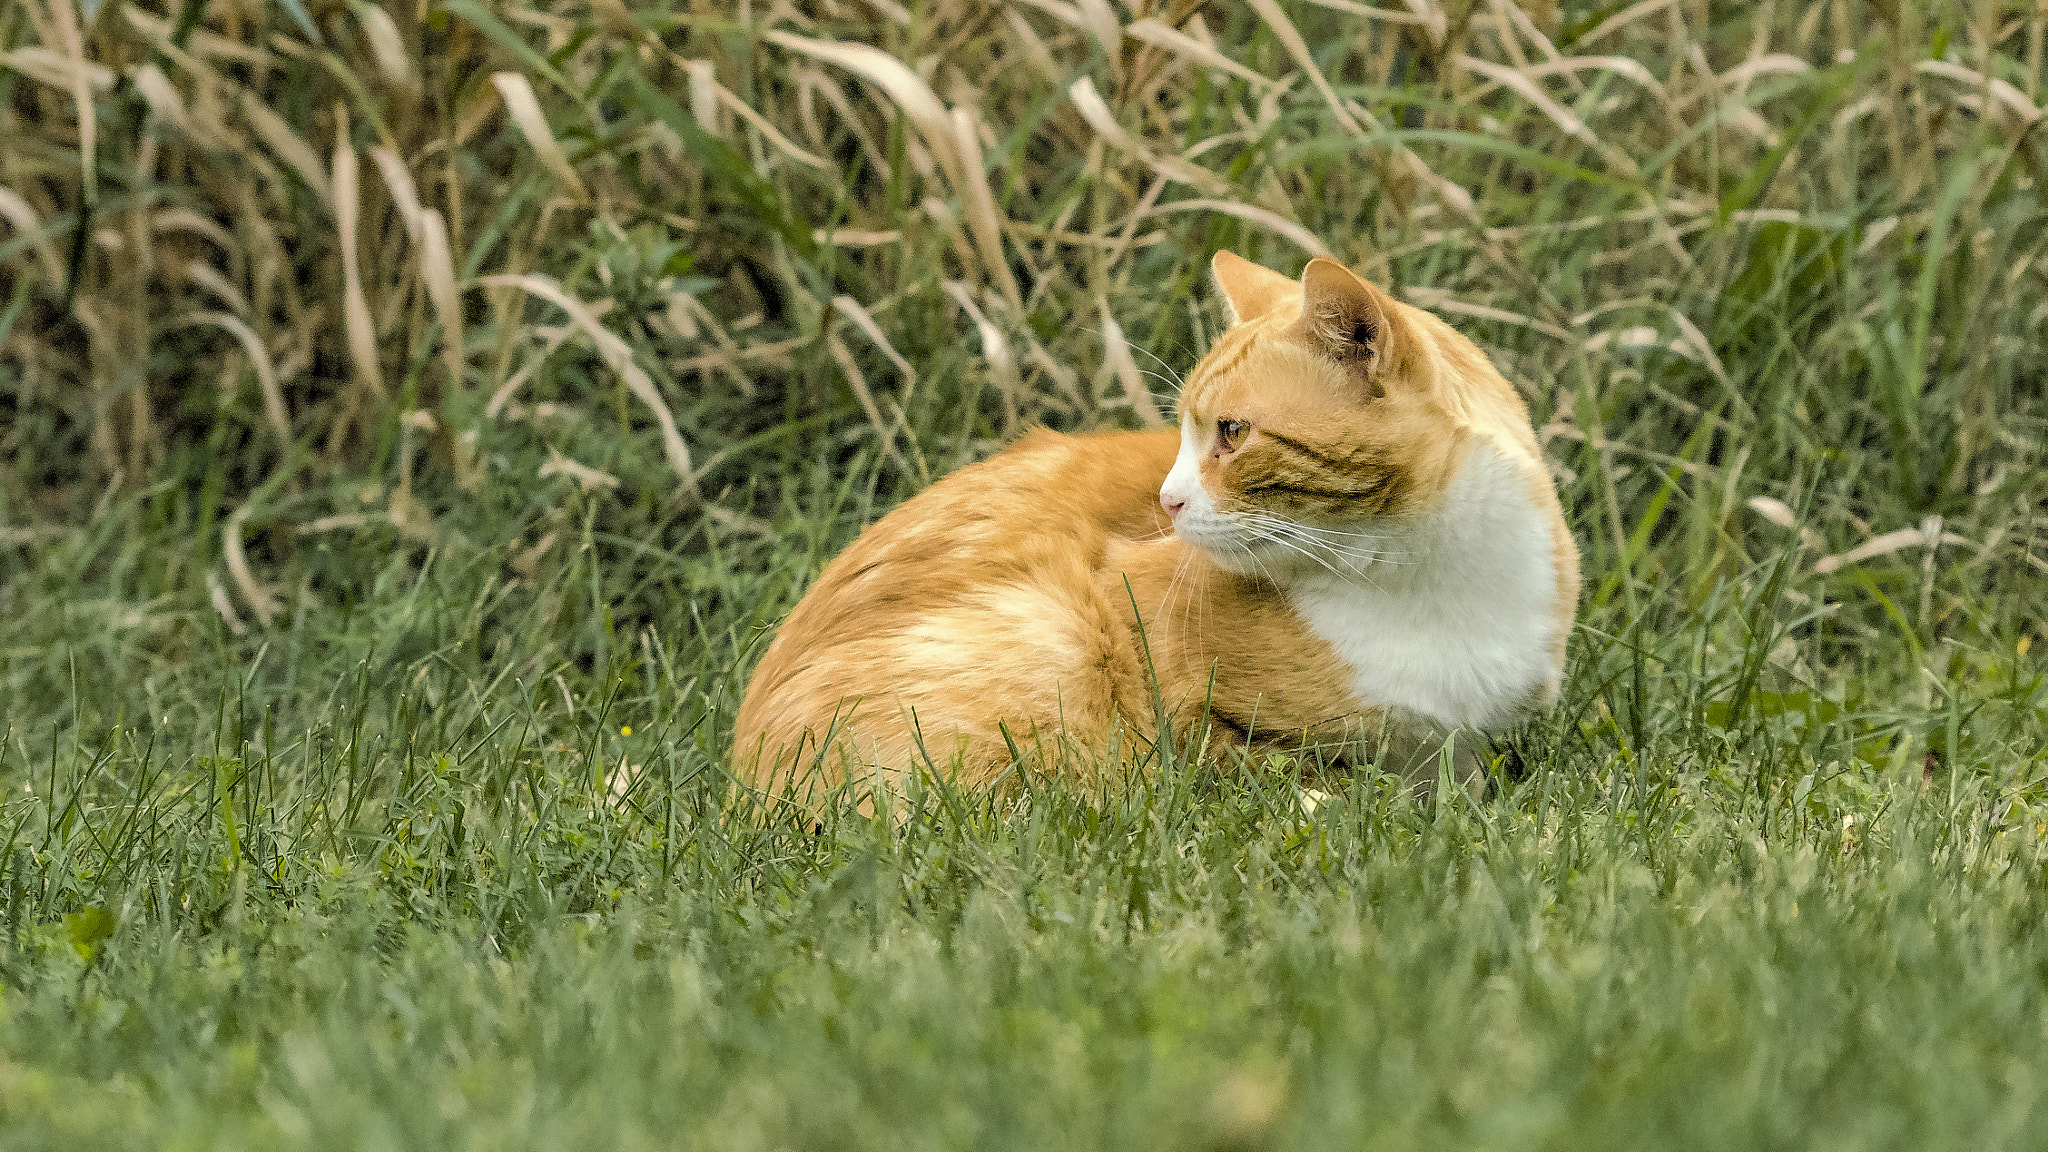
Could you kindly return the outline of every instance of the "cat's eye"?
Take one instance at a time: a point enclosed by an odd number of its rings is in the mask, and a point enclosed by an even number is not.
[[[1249,427],[1246,422],[1235,420],[1219,420],[1217,426],[1219,448],[1225,452],[1235,451],[1242,441]]]

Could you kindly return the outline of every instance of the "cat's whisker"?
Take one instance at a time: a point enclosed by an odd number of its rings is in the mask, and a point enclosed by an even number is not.
[[[1378,541],[1394,539],[1393,535],[1382,533],[1347,532],[1341,530],[1325,528],[1289,521],[1283,521],[1304,531],[1324,537],[1342,538]]]
[[[1366,535],[1337,533],[1301,524],[1268,514],[1245,514],[1244,521],[1249,528],[1285,535],[1335,555],[1349,557],[1368,563],[1404,563],[1400,558],[1410,555],[1405,551],[1385,551],[1344,544],[1328,538],[1331,535]]]
[[[1384,533],[1350,532],[1337,529],[1325,528],[1288,519],[1270,512],[1250,511],[1238,514],[1246,518],[1256,520],[1261,523],[1282,526],[1321,538],[1346,538],[1379,541],[1393,539],[1393,535]]]
[[[1282,525],[1321,537],[1360,539],[1377,541],[1395,539],[1395,535],[1390,533],[1347,531],[1340,529],[1322,527],[1293,520],[1274,513],[1258,510],[1249,510],[1235,514],[1250,519],[1255,519],[1263,523]]]
[[[1189,577],[1178,611],[1177,632],[1169,627],[1169,637],[1175,639],[1176,644],[1184,644],[1191,635],[1188,626],[1189,618],[1197,601],[1201,599],[1200,574],[1195,565],[1195,555],[1192,548],[1183,559],[1181,565],[1177,567],[1175,579],[1177,584],[1185,575]]]
[[[1184,386],[1184,380],[1168,363],[1149,350],[1127,342],[1127,347],[1150,358],[1162,368],[1170,378],[1169,382],[1178,396]],[[1149,371],[1146,375],[1153,375]]]
[[[1372,570],[1375,564],[1389,563],[1374,557],[1332,549],[1327,551],[1329,558],[1335,563],[1340,564],[1355,578],[1375,587],[1379,586]]]
[[[1405,562],[1396,558],[1402,553],[1387,553],[1341,545],[1290,531],[1286,529],[1278,529],[1275,534],[1289,538],[1331,556],[1343,559],[1348,563],[1361,568],[1375,563],[1396,564]]]
[[[1238,545],[1258,568],[1265,579],[1276,587],[1281,587],[1280,583],[1255,550],[1246,545],[1239,543]]]
[[[1277,534],[1260,532],[1255,530],[1254,535],[1260,539],[1287,549],[1298,554],[1319,565],[1336,577],[1342,578],[1345,574],[1337,569],[1328,559]],[[1362,570],[1353,567],[1352,575],[1363,575]]]
[[[1199,632],[1204,620],[1196,616],[1197,608],[1203,606],[1206,599],[1205,587],[1206,571],[1198,562],[1198,549],[1190,547],[1185,552],[1175,570],[1168,596],[1169,604],[1165,618],[1168,622],[1167,638],[1180,645]],[[1178,619],[1176,624],[1170,606],[1175,587],[1179,595]],[[1189,629],[1193,617],[1193,631]]]
[[[1340,580],[1357,579],[1374,588],[1380,587],[1369,571],[1370,565],[1378,561],[1370,555],[1316,541],[1299,542],[1274,528],[1294,529],[1300,526],[1276,519],[1268,521],[1254,521],[1247,525],[1247,531],[1265,542],[1285,548],[1306,558]],[[1339,570],[1333,559],[1344,564],[1349,573]],[[1315,549],[1331,552],[1328,557]]]
[[[1267,516],[1246,516],[1243,521],[1245,529],[1260,537],[1277,541],[1283,537],[1311,547],[1339,553],[1349,550],[1331,544],[1303,531],[1301,527],[1279,518]]]
[[[1126,350],[1141,353],[1158,363],[1167,375],[1137,367],[1139,374],[1159,381],[1171,389],[1171,399],[1175,407],[1178,403],[1178,398],[1184,387],[1184,381],[1168,364],[1148,349],[1138,347],[1125,339],[1123,343]],[[1103,328],[1094,328],[1094,332],[1108,342],[1108,331]],[[1156,405],[1161,398],[1148,387],[1145,391]]]
[[[1199,636],[1206,628],[1206,608],[1209,597],[1205,594],[1197,598],[1191,606],[1196,616],[1195,632]],[[1194,581],[1205,590],[1209,581],[1213,579],[1216,570],[1213,565],[1205,567],[1198,564],[1194,570]]]
[[[1179,382],[1157,372],[1139,368],[1140,375],[1163,383],[1173,390],[1177,396],[1181,388]]]
[[[1246,516],[1241,522],[1242,529],[1257,540],[1289,549],[1317,563],[1336,574],[1328,560],[1305,547],[1300,543],[1290,540],[1278,530],[1275,524]]]
[[[1176,566],[1158,607],[1155,611],[1155,619],[1168,623],[1169,635],[1171,628],[1168,610],[1175,592],[1192,563],[1194,554],[1191,549],[1182,558]]]

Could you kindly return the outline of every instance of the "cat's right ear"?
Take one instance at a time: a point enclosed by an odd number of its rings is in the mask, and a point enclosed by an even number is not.
[[[1257,319],[1300,290],[1294,280],[1220,249],[1212,259],[1212,274],[1231,311],[1231,323],[1238,324]]]
[[[1304,272],[1299,290],[1303,297],[1302,328],[1312,341],[1334,358],[1352,367],[1380,393],[1382,368],[1391,359],[1397,340],[1392,328],[1393,303],[1367,281],[1333,259],[1319,255],[1311,260]]]

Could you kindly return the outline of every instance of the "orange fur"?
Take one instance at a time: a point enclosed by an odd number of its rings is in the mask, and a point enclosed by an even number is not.
[[[1184,739],[1208,711],[1223,742],[1274,747],[1342,741],[1379,730],[1501,722],[1553,696],[1577,593],[1577,557],[1520,400],[1478,349],[1435,317],[1395,301],[1330,260],[1313,260],[1299,283],[1222,253],[1213,268],[1237,320],[1190,375],[1181,398],[1182,431],[1069,436],[1037,430],[992,459],[957,471],[876,523],[832,563],[786,621],[756,669],[736,727],[735,770],[768,789],[930,768],[972,785],[991,781],[1013,761],[1012,745],[1040,750],[1053,769],[1081,773],[1140,759],[1157,732],[1156,699]],[[1349,623],[1416,601],[1456,630],[1462,599],[1488,599],[1458,530],[1467,506],[1512,528],[1502,538],[1544,542],[1549,568],[1536,573],[1507,545],[1497,579],[1523,587],[1507,633],[1538,638],[1542,654],[1473,641],[1469,665],[1418,666],[1417,697],[1373,686],[1417,656],[1392,646],[1380,668],[1371,634]],[[1370,555],[1357,541],[1398,540],[1422,559],[1404,570],[1400,554]]]

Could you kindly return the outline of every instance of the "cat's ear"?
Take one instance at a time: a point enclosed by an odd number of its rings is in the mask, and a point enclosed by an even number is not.
[[[1227,251],[1219,250],[1212,259],[1212,273],[1231,310],[1233,324],[1242,323],[1261,317],[1298,290],[1296,283],[1287,277],[1246,260]]]
[[[1380,368],[1388,363],[1395,349],[1396,337],[1392,322],[1393,302],[1381,291],[1336,260],[1318,255],[1305,268],[1300,286],[1303,300],[1302,326],[1309,339],[1325,353],[1350,366],[1376,386]]]

